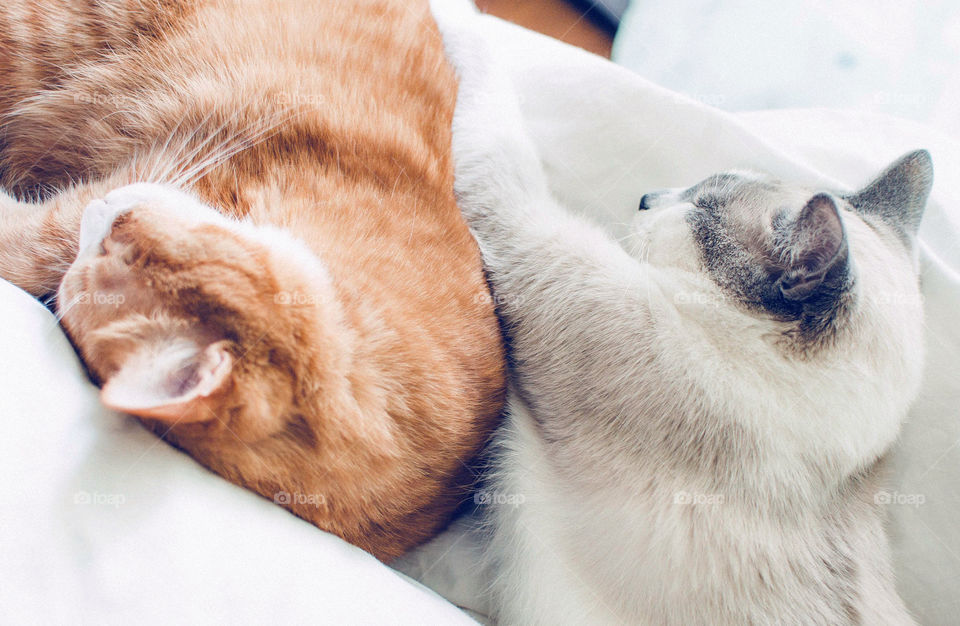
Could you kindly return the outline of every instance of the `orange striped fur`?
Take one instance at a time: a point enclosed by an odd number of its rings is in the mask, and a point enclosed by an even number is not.
[[[109,405],[138,414],[157,433],[227,479],[279,502],[296,514],[389,561],[443,528],[472,479],[468,466],[496,424],[504,393],[504,351],[477,249],[454,201],[450,130],[457,85],[425,0],[8,0],[0,9],[0,182],[10,195],[0,197],[0,275],[43,299],[57,294],[62,323]],[[77,259],[79,223],[85,205],[111,190],[138,181],[164,183],[188,191],[222,214],[249,222],[257,233],[278,226],[286,235],[246,236],[244,230],[195,220],[181,209],[172,212],[148,199],[114,221],[97,254]],[[160,375],[161,401],[137,388]],[[286,248],[291,235],[310,255]]]

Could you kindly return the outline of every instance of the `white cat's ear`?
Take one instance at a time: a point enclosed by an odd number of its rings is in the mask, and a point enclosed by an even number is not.
[[[901,157],[892,164],[874,180],[861,190],[846,199],[859,212],[876,216],[894,228],[908,244],[911,244],[919,226],[933,182],[933,164],[930,154],[925,150],[917,150]]]
[[[829,194],[821,193],[812,197],[804,207],[790,229],[787,244],[787,268],[777,283],[779,288],[786,300],[799,301],[805,300],[827,289],[837,289],[846,277],[848,257],[846,235],[836,202]]]
[[[148,346],[130,355],[118,371],[105,382],[101,394],[102,401],[108,408],[142,417],[172,423],[200,422],[215,418],[208,400],[224,389],[230,378],[235,360],[227,348],[227,342],[219,342],[204,346],[187,339],[166,340],[162,345]]]

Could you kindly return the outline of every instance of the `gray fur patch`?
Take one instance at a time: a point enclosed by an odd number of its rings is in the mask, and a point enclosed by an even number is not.
[[[832,198],[821,193],[810,198],[800,189],[791,187],[770,178],[753,178],[733,173],[711,177],[687,190],[680,196],[694,206],[686,217],[701,252],[701,260],[715,282],[737,301],[754,311],[769,315],[779,320],[797,322],[796,336],[806,343],[823,340],[836,328],[852,285],[841,220],[830,227],[840,230],[830,233],[815,225],[806,225],[812,220],[804,217],[816,198],[821,205],[837,204]],[[799,297],[791,286],[804,279],[811,285]],[[828,213],[829,207],[819,212]]]
[[[789,186],[772,178],[734,173],[724,173],[712,176],[684,191],[679,198],[695,206],[688,216],[688,221],[701,250],[702,261],[714,280],[736,300],[754,310],[768,313],[781,320],[799,322],[798,335],[808,341],[818,339],[833,328],[840,317],[852,286],[849,259],[839,258],[829,267],[817,289],[804,299],[785,297],[778,283],[796,260],[796,250],[791,249],[789,232],[803,208],[802,188]],[[826,194],[837,206],[839,216],[844,210],[859,213],[870,226],[887,227],[911,250],[933,182],[932,160],[927,150],[918,150],[902,156],[862,190],[845,196]],[[819,196],[810,192],[807,200]],[[644,199],[654,198],[657,194],[648,194]]]
[[[878,217],[893,229],[910,250],[913,246],[913,242],[921,221],[926,202],[933,185],[933,168],[931,156],[926,150],[918,150],[905,155],[893,163],[873,181],[859,191],[845,198],[854,209],[864,215]]]

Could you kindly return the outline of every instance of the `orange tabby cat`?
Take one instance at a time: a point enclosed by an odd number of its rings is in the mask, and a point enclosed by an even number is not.
[[[0,275],[41,298],[55,296],[62,323],[110,407],[133,414],[212,470],[287,507],[296,514],[388,561],[431,536],[447,522],[470,480],[469,464],[495,425],[504,393],[504,354],[478,251],[454,201],[450,130],[457,86],[426,0],[122,0],[8,0],[0,8],[0,182],[13,196],[0,196]]]

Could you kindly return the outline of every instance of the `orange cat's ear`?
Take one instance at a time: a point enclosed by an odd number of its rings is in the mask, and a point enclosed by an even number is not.
[[[158,346],[150,346],[130,355],[118,371],[105,382],[101,394],[102,401],[109,408],[141,417],[176,423],[201,422],[215,417],[208,399],[226,387],[235,362],[224,341],[203,347],[191,341],[180,339]]]

